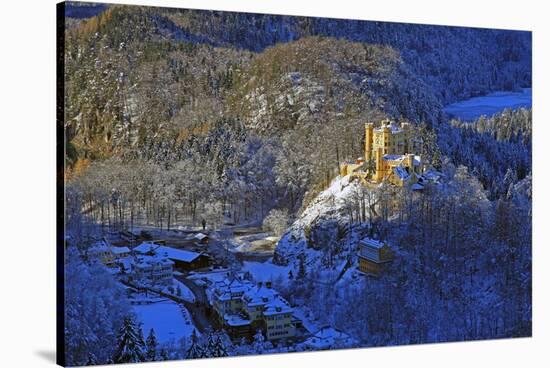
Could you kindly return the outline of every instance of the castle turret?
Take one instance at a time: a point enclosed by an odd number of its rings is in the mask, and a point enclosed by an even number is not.
[[[372,157],[373,135],[373,130],[374,128],[373,123],[366,123],[365,126],[365,160],[367,163],[374,157]]]
[[[383,126],[382,131],[383,142],[384,148],[383,153],[386,154],[388,153],[388,148],[390,143],[391,129],[389,123]]]
[[[410,168],[411,169],[410,172],[414,171],[414,154],[407,154],[405,157],[405,166]]]

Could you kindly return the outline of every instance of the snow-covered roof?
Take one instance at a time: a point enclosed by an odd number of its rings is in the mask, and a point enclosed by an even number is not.
[[[320,338],[324,339],[329,338],[346,338],[350,336],[347,334],[330,326],[323,326],[320,330],[315,333],[314,336]]]
[[[112,246],[111,249],[112,253],[118,255],[131,252],[129,251],[131,250],[127,247],[120,247]]]
[[[252,322],[248,319],[247,319],[240,315],[236,314],[226,314],[225,313],[224,318],[227,324],[234,327],[243,326],[249,325]]]
[[[385,154],[384,156],[383,154],[383,159],[387,161],[396,161],[401,160],[405,157],[404,155],[394,154]]]
[[[380,249],[383,247],[384,247],[385,243],[381,242],[381,241],[369,238],[365,238],[360,241],[360,243],[363,244],[363,245],[375,248]]]
[[[394,122],[392,121],[390,122],[385,122],[378,128],[374,129],[374,131],[378,132],[382,132],[384,128],[390,128],[390,132],[393,134],[395,134],[403,132],[403,129]]]
[[[405,180],[406,179],[410,176],[408,172],[405,167],[400,166],[396,166],[393,170],[396,176],[400,178],[401,180]]]
[[[135,261],[133,257],[123,257],[125,258],[121,258],[118,262],[122,265],[123,269],[128,270],[130,270]]]
[[[172,248],[171,247],[161,246],[157,251],[165,253],[170,259],[185,262],[191,262],[197,258],[202,254],[190,251]]]
[[[171,259],[176,261],[187,262],[192,262],[197,258],[203,253],[198,253],[190,251],[179,249],[169,247],[152,243],[143,243],[138,246],[134,248],[134,251],[142,254],[153,253],[161,254]]]
[[[147,269],[153,267],[157,265],[166,265],[166,266],[175,264],[174,262],[167,258],[159,254],[151,255],[144,255],[136,257],[134,264],[136,268]]]
[[[217,299],[225,301],[233,299],[242,299],[247,307],[256,307],[263,306],[263,315],[273,315],[285,313],[291,313],[293,310],[285,299],[281,297],[277,291],[263,284],[254,285],[253,283],[247,280],[240,280],[236,278],[231,280],[225,279],[214,284],[212,288]]]
[[[324,349],[331,348],[337,346],[343,347],[350,346],[356,343],[356,340],[352,338],[347,334],[341,331],[330,326],[324,326],[311,337],[307,339],[303,344],[307,346],[316,349]]]
[[[209,237],[208,236],[208,235],[201,233],[199,233],[195,235],[194,238],[198,240],[202,240]]]
[[[407,158],[407,155],[393,154],[384,154],[382,157],[383,160],[388,161],[398,162],[399,163],[403,161]],[[413,162],[412,160],[414,166],[419,166],[421,163],[421,156],[417,155],[414,155],[413,160]]]
[[[253,284],[246,280],[240,280],[236,278],[231,280],[226,278],[224,280],[216,282],[213,286],[214,292],[219,300],[229,300],[233,298],[241,298],[243,294],[253,286]]]
[[[293,309],[294,308],[291,308],[287,301],[278,295],[272,300],[266,304],[263,314],[267,316],[280,314],[287,313],[292,313]]]
[[[147,253],[154,252],[160,245],[153,243],[149,242],[145,242],[139,245],[132,249],[136,252],[144,254]]]

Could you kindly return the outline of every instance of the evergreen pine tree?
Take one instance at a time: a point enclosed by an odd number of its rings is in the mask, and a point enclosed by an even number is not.
[[[208,341],[206,345],[205,349],[203,349],[203,357],[215,357],[214,353],[216,348],[215,337],[215,335],[211,330],[208,335]]]
[[[222,337],[221,333],[217,333],[219,334],[216,334],[216,338],[214,340],[214,344],[213,349],[210,354],[214,357],[223,357],[228,356],[228,353],[225,345],[223,341],[222,342]]]
[[[199,358],[204,357],[204,354],[203,349],[198,340],[198,338],[196,334],[196,330],[193,330],[193,332],[191,338],[192,343],[186,354],[185,358],[188,359],[195,359]]]
[[[135,363],[144,361],[144,348],[143,337],[139,335],[141,329],[137,327],[132,317],[126,317],[121,328],[117,339],[118,341],[118,345],[113,359],[115,363]]]
[[[138,339],[139,347],[140,345],[142,347],[142,351],[145,357],[146,347],[146,345],[143,332],[141,323],[140,322],[137,326],[138,332]]]
[[[160,360],[164,361],[169,360],[169,356],[167,350],[165,349],[161,349],[160,354]]]
[[[254,352],[258,354],[262,354],[264,352],[265,346],[264,341],[265,343],[265,339],[261,331],[262,330],[258,330],[256,334],[254,335],[253,348]]]
[[[147,338],[146,343],[146,356],[148,361],[155,361],[156,359],[158,343],[157,339],[155,335],[154,329],[151,329]]]

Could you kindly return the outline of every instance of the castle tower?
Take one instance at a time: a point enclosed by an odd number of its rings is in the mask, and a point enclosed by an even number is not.
[[[414,154],[409,153],[409,154],[406,155],[405,160],[405,166],[411,169],[411,172],[415,171],[414,170]]]
[[[376,172],[374,176],[375,183],[376,182],[380,182],[383,180],[384,176],[384,172],[383,161],[382,156],[383,158],[383,150],[380,146],[376,151],[375,156]]]
[[[383,144],[384,144],[383,154],[385,154],[389,153],[388,151],[390,142],[391,134],[391,132],[389,124],[385,124],[382,129]]]
[[[368,163],[373,157],[372,158],[373,134],[373,123],[366,123],[365,126],[365,161]]]

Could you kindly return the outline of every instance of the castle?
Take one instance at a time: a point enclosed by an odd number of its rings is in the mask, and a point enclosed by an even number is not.
[[[414,140],[412,126],[407,122],[402,122],[399,126],[395,123],[385,120],[379,128],[375,128],[373,123],[365,123],[365,157],[357,159],[355,163],[346,163],[341,166],[340,174],[344,176],[349,175],[358,178],[365,183],[379,183],[387,181],[397,186],[412,186],[418,183],[423,170],[423,164],[420,156],[414,153],[417,149],[416,141]]]

